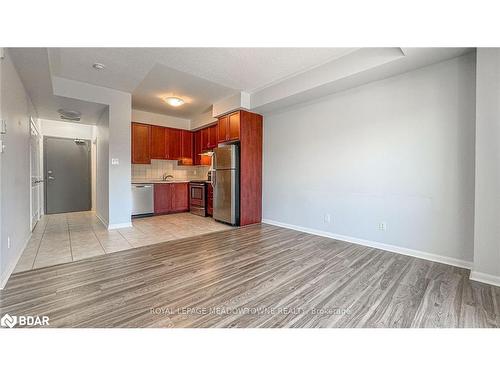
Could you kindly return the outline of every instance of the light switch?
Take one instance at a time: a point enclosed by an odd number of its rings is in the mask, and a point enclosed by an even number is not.
[[[119,159],[117,158],[112,158],[111,160],[111,164],[114,165],[119,165]]]

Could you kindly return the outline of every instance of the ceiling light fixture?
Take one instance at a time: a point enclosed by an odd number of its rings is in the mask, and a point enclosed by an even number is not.
[[[94,63],[92,66],[93,68],[97,70],[101,70],[105,69],[106,66],[104,64],[100,63]]]
[[[184,104],[184,100],[178,97],[168,97],[163,100],[168,104],[175,107],[182,106],[180,105]]]

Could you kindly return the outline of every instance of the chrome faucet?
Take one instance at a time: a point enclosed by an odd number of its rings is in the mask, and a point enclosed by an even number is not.
[[[165,174],[163,174],[162,178],[165,182],[168,178],[172,178],[173,180],[174,176],[169,174],[167,176],[166,172]]]

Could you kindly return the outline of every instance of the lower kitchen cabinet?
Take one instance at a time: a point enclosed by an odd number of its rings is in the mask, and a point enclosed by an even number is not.
[[[188,211],[189,209],[188,185],[188,183],[174,183],[172,184],[168,184],[172,186],[172,212],[177,212]]]
[[[213,216],[213,188],[211,183],[208,183],[207,186],[207,215],[212,216]]]
[[[154,214],[164,214],[188,211],[189,209],[188,183],[162,183],[154,185]]]

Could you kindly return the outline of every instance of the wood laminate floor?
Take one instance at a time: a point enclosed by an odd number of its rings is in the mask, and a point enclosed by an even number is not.
[[[0,294],[0,315],[48,315],[51,327],[500,327],[500,288],[468,280],[468,270],[263,224],[162,243],[15,274]]]

